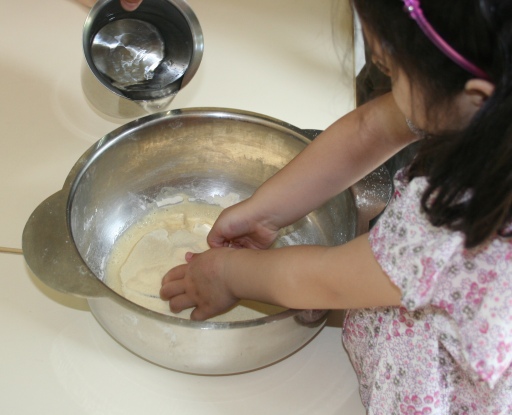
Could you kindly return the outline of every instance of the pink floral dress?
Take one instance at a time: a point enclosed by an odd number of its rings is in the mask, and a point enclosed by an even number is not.
[[[417,178],[408,184],[399,171],[395,181],[395,195],[384,213],[370,233],[370,242],[376,258],[386,273],[402,292],[402,306],[350,311],[345,322],[343,340],[359,379],[361,398],[369,414],[398,415],[448,414],[452,415],[475,414],[512,414],[512,239],[497,237],[477,249],[465,250],[463,235],[432,226],[420,209],[419,200],[426,185],[425,179]]]

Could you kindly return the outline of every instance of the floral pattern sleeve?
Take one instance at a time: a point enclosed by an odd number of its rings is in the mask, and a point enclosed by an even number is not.
[[[439,335],[439,340],[457,363],[475,382],[483,381],[492,389],[512,364],[512,240],[497,236],[477,249],[470,250],[464,249],[464,239],[462,234],[450,231],[445,228],[432,226],[421,210],[419,201],[427,182],[421,177],[407,183],[399,172],[395,181],[395,193],[392,201],[370,234],[370,241],[375,257],[385,272],[402,291],[402,304],[409,311],[421,310],[431,306],[442,312],[443,318],[435,319],[436,331]]]

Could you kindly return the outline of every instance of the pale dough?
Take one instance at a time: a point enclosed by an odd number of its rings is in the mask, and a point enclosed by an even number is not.
[[[206,238],[216,218],[222,209],[218,206],[201,203],[194,203],[183,199],[180,203],[158,209],[128,229],[114,245],[107,267],[105,283],[125,298],[146,308],[165,314],[176,315],[170,312],[168,302],[161,301],[159,294],[162,279],[166,272],[175,266],[185,263],[185,253],[190,252],[200,253],[208,249]],[[216,321],[234,321],[247,320],[281,312],[282,308],[254,302],[244,302],[228,312],[212,319]],[[191,310],[186,310],[176,316],[189,319]]]
[[[158,293],[162,278],[168,270],[185,262],[184,258],[187,252],[202,252],[208,249],[206,237],[210,228],[201,224],[191,231],[187,229],[181,229],[171,233],[164,229],[158,229],[147,234],[136,244],[120,271],[120,279],[125,297],[148,308],[158,311],[167,311],[168,304],[160,300]]]

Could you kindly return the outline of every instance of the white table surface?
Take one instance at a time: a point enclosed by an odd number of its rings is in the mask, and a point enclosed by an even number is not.
[[[137,357],[118,344],[96,323],[85,300],[63,295],[44,286],[27,268],[22,255],[0,253],[0,325],[3,329],[0,345],[0,414],[138,414],[143,413],[230,414],[363,414],[354,373],[341,344],[339,313],[334,313],[328,324],[313,341],[287,359],[264,369],[240,375],[209,377],[182,374],[158,367]],[[190,0],[205,35],[205,53],[198,73],[173,101],[173,108],[198,107],[228,107],[263,113],[303,128],[323,129],[354,106],[351,18],[345,5],[340,11],[328,0]],[[26,220],[38,204],[61,187],[70,169],[83,152],[102,136],[129,120],[114,121],[100,116],[86,104],[80,84],[80,70],[82,62],[81,32],[88,10],[74,0],[0,0],[0,120],[2,131],[0,138],[0,247],[21,248],[21,235]],[[344,19],[343,30],[332,37],[332,13]]]

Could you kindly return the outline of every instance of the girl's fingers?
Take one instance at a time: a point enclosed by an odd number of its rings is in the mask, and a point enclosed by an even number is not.
[[[174,297],[170,299],[169,303],[170,309],[173,313],[178,313],[186,309],[196,306],[195,302],[190,299],[186,294],[182,294]]]
[[[207,238],[208,245],[212,248],[216,248],[227,247],[231,244],[230,243],[224,236],[218,236],[210,234],[209,234]]]
[[[184,278],[186,272],[187,266],[188,265],[184,264],[171,269],[166,273],[162,279],[162,285],[166,284],[172,281],[179,280]]]
[[[162,286],[159,293],[162,300],[169,300],[174,297],[185,293],[185,285],[183,280],[177,280],[175,281],[171,281],[164,284]]]
[[[203,321],[211,317],[212,317],[212,315],[203,311],[203,309],[197,308],[195,308],[192,312],[190,316],[191,321],[192,320],[199,321]]]
[[[197,254],[191,252],[187,252],[185,256],[185,259],[187,263],[188,263],[193,260],[193,259]]]
[[[132,11],[138,8],[138,7],[142,1],[143,0],[121,0],[121,4],[124,9],[128,11]]]

